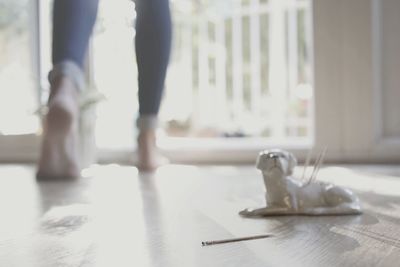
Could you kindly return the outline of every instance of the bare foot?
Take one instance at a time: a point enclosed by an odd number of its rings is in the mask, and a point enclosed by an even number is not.
[[[74,178],[79,177],[80,173],[78,151],[78,124],[79,114],[78,91],[74,83],[66,77],[61,77],[53,83],[48,103],[48,113],[45,119],[41,154],[38,166],[37,179],[53,179]]]
[[[156,146],[156,137],[155,130],[144,130],[139,133],[138,140],[138,161],[137,166],[140,171],[153,171],[164,164],[168,163],[168,160],[160,154]]]

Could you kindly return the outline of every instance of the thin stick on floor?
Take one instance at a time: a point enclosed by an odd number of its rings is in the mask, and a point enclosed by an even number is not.
[[[208,241],[204,241],[202,242],[202,246],[207,246],[220,244],[236,242],[252,240],[265,238],[272,237],[274,236],[271,234],[263,234],[265,235],[260,235],[245,237],[229,239],[222,240]]]

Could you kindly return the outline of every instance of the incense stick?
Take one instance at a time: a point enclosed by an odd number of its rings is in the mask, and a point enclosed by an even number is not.
[[[311,148],[307,154],[307,157],[304,165],[303,172],[301,180],[303,182],[305,182],[305,179],[306,171],[310,163],[313,150]]]
[[[222,240],[208,241],[204,241],[202,242],[202,246],[208,246],[212,245],[228,243],[235,242],[245,241],[259,239],[271,237],[273,237],[273,235],[271,234],[263,234],[265,235],[260,235],[245,237],[229,239]]]
[[[327,145],[320,154],[318,159],[317,160],[312,174],[310,178],[310,183],[314,181],[316,178],[321,166],[322,166],[324,158],[326,154],[327,150]]]
[[[311,175],[307,182],[303,184],[303,186],[307,186],[311,184],[316,178],[320,168],[322,166],[323,160],[326,154],[327,150],[327,146],[325,146],[325,148],[319,153],[315,162],[314,163],[314,167],[312,171]]]

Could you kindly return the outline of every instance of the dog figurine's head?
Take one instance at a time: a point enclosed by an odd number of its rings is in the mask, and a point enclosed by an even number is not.
[[[297,164],[296,159],[292,153],[283,150],[277,149],[271,150],[265,150],[260,153],[257,159],[256,167],[263,172],[269,172],[273,170],[277,170],[282,172],[285,176],[292,175],[294,168]]]

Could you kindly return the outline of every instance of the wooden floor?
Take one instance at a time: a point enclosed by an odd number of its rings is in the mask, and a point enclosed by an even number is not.
[[[345,167],[326,167],[321,171],[319,179],[331,181],[354,189],[360,196],[365,212],[359,216],[319,217],[274,217],[266,219],[249,219],[240,217],[237,212],[244,208],[262,205],[264,201],[261,174],[252,166],[165,166],[153,175],[140,175],[134,167],[122,167],[117,165],[95,166],[84,171],[84,178],[74,182],[35,182],[33,166],[3,165],[0,169],[0,266],[10,267],[83,266],[139,266],[187,267],[194,266],[358,266],[400,266],[400,167],[359,166]],[[201,242],[206,241],[253,235],[273,232],[274,238],[202,247]]]

